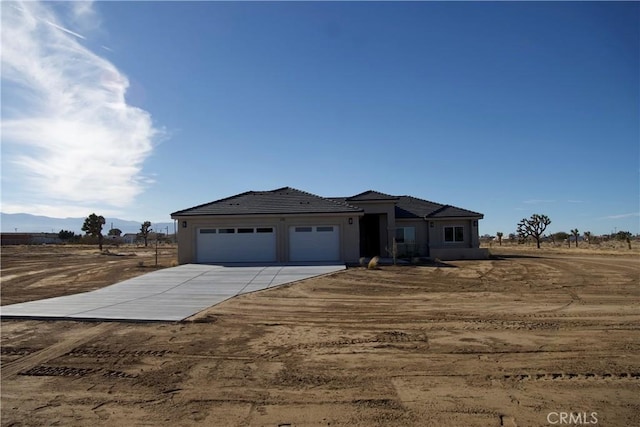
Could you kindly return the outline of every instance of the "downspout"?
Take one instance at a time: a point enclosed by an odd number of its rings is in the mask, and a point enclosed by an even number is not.
[[[423,218],[427,225],[426,228],[427,229],[426,236],[426,254],[425,254],[427,258],[430,258],[430,224],[426,214]]]

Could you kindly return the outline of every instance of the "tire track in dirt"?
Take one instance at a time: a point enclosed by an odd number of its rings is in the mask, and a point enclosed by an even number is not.
[[[71,331],[70,336],[53,345],[3,365],[0,370],[3,380],[18,374],[23,371],[27,371],[50,360],[54,359],[67,353],[82,344],[89,341],[97,336],[105,334],[112,330],[116,329],[119,325],[112,323],[101,323],[89,328],[83,328],[79,331]]]
[[[69,377],[82,377],[93,374],[100,374],[104,377],[123,379],[133,379],[138,377],[139,375],[127,373],[122,371],[99,368],[84,368],[64,366],[56,366],[38,365],[25,371],[19,372],[19,375],[30,376],[46,376]]]
[[[526,373],[520,374],[508,374],[496,377],[490,377],[490,379],[520,381],[533,380],[531,381],[542,380],[554,380],[552,381],[562,380],[640,380],[640,372],[605,373],[595,373],[591,372],[583,373],[573,373],[557,372],[555,373],[538,373],[530,374]]]
[[[609,264],[592,259],[581,260],[579,266],[572,258],[540,258],[535,260],[538,268],[542,267],[548,270],[545,275],[553,271],[557,277],[548,284],[540,284],[539,287],[550,290],[557,290],[567,293],[571,299],[568,303],[546,310],[540,313],[556,313],[575,305],[585,305],[583,296],[598,297],[600,294],[594,286],[601,281],[607,281],[608,285],[618,285],[638,282],[638,268],[625,263]],[[524,259],[515,261],[515,263],[525,268],[528,276],[532,273],[527,265],[531,261]],[[560,286],[554,285],[561,282]],[[566,285],[571,282],[570,286]]]

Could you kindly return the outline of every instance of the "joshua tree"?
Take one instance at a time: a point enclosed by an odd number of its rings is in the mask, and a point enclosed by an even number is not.
[[[496,235],[497,236],[499,245],[501,246],[502,238],[503,236],[503,232],[497,232]]]
[[[148,246],[148,237],[150,232],[152,231],[151,226],[151,222],[147,221],[145,221],[141,226],[140,232],[137,234],[143,238],[145,243],[145,247]]]
[[[517,226],[517,230],[519,237],[523,240],[530,236],[536,240],[537,248],[540,249],[540,240],[543,233],[551,221],[546,215],[537,214],[533,214],[530,218],[524,218],[519,222]]]
[[[615,234],[616,239],[626,241],[628,245],[628,248],[631,249],[631,241],[632,233],[627,231],[620,231]]]
[[[591,244],[591,240],[592,234],[590,231],[587,231],[583,233],[584,237],[588,244]]]
[[[571,234],[574,236],[575,242],[575,246],[578,247],[578,243],[579,231],[577,228],[571,230]]]
[[[102,251],[103,236],[102,233],[102,227],[105,223],[105,220],[103,216],[97,216],[94,212],[85,219],[83,226],[81,230],[87,234],[98,238],[99,249]]]

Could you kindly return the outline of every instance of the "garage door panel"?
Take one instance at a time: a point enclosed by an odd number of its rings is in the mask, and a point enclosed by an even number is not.
[[[331,226],[308,226],[292,226],[289,230],[289,239],[290,261],[338,261],[340,258],[340,250],[339,227],[335,225]]]
[[[271,227],[227,227],[214,229],[203,228],[198,231],[197,242],[197,261],[204,263],[227,262],[276,262],[276,246],[275,229]]]

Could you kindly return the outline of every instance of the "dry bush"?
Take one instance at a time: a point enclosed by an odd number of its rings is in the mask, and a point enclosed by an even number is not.
[[[380,258],[379,256],[374,256],[369,262],[367,268],[370,269],[377,269]]]

